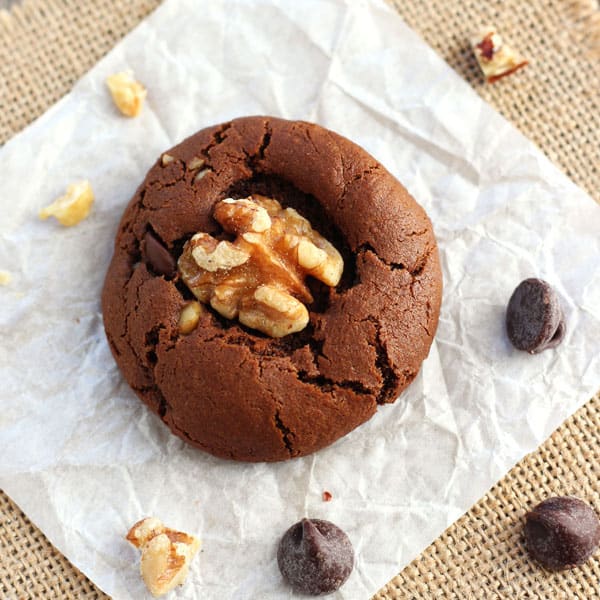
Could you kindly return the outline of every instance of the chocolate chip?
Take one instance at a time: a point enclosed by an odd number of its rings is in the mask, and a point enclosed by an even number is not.
[[[556,331],[548,343],[544,346],[543,350],[555,348],[563,341],[566,333],[566,325],[563,317],[561,312],[561,321],[560,321]]]
[[[303,519],[286,531],[280,542],[277,554],[278,566],[283,576],[295,591],[310,595],[320,595],[334,592],[346,581],[352,570],[354,562],[354,552],[349,538],[339,527],[328,521],[316,519]]]
[[[151,232],[147,232],[144,237],[144,250],[145,260],[155,273],[169,277],[175,276],[176,271],[176,263],[174,258],[164,246]]]
[[[532,354],[556,347],[564,338],[566,331],[566,326],[559,299],[556,293],[548,283],[540,279],[532,278],[522,281],[517,287],[510,298],[506,313],[506,326],[508,336],[511,342],[517,349],[526,351]]]
[[[583,563],[590,557],[600,542],[600,521],[592,508],[580,499],[573,497],[565,496],[550,498],[537,505],[531,512],[527,513],[524,532],[527,549],[531,556],[545,567],[551,570],[568,569]]]

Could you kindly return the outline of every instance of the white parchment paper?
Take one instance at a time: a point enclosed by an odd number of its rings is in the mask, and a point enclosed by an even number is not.
[[[131,524],[149,514],[203,538],[203,551],[194,561],[188,582],[174,594],[179,598],[216,599],[284,598],[290,596],[279,575],[275,558],[277,541],[287,527],[305,515],[332,520],[348,532],[358,555],[355,570],[336,598],[364,599],[381,587],[469,507],[522,456],[533,449],[600,387],[600,208],[566,178],[537,149],[489,107],[381,1],[168,0],[76,85],[71,93],[0,150],[0,267],[12,271],[13,283],[0,291],[0,485],[73,563],[116,599],[140,599],[146,594],[138,574],[138,553],[122,539]],[[445,278],[443,308],[436,340],[419,377],[393,406],[384,406],[370,422],[318,454],[280,464],[235,464],[216,459],[184,445],[146,410],[124,383],[112,359],[103,333],[99,296],[118,221],[129,198],[159,153],[202,127],[250,113],[313,120],[360,143],[393,172],[428,211],[438,236]],[[528,276],[544,277],[560,291],[568,323],[568,335],[559,349],[532,356],[513,350],[504,334],[504,306],[517,283]],[[37,210],[63,192],[68,182],[90,178],[98,199],[89,219],[70,229],[36,219]],[[118,116],[105,89],[105,76],[130,67],[150,91],[141,117],[131,120]],[[320,498],[325,489],[334,495],[328,504]]]

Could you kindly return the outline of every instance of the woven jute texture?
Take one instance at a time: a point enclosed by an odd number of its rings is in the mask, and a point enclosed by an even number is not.
[[[414,29],[488,101],[540,147],[572,179],[600,202],[600,13],[597,0],[511,0],[489,3],[454,0],[388,0]],[[374,597],[378,600],[413,598],[507,598],[588,599],[600,597],[600,560],[598,556],[576,571],[554,574],[545,572],[529,560],[522,545],[521,534],[524,512],[549,495],[574,494],[600,509],[600,396],[596,396],[559,428],[539,449],[525,458],[460,519]],[[68,92],[74,82],[160,2],[156,0],[26,0],[9,13],[0,11],[0,143],[4,142]],[[0,597],[7,600],[33,598],[107,598],[71,565],[46,539],[10,499],[0,492]],[[469,33],[480,24],[491,23],[529,59],[530,65],[523,71],[492,86],[485,85],[468,46]]]

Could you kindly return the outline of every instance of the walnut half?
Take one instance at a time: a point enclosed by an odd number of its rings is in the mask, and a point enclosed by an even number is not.
[[[177,586],[182,584],[187,576],[190,562],[200,547],[200,541],[191,535],[165,527],[159,519],[152,517],[148,517],[134,524],[126,536],[127,540],[142,551],[140,567],[140,571],[143,581],[154,596],[160,596],[170,591]]]
[[[339,283],[343,270],[343,259],[335,247],[312,227],[309,221],[292,208],[283,209],[276,200],[255,194],[247,198],[239,199],[228,198],[216,203],[213,215],[226,233],[237,236],[233,241],[219,240],[203,232],[196,233],[186,244],[177,264],[183,280],[199,301],[210,305],[223,316],[229,319],[238,318],[240,322],[273,337],[281,337],[301,330],[308,324],[309,314],[305,304],[314,300],[304,279],[310,275],[332,287]]]

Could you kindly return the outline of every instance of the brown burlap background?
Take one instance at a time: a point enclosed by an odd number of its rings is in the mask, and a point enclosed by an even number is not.
[[[411,25],[486,99],[540,147],[572,179],[600,202],[600,11],[596,0],[507,0],[499,3],[453,0],[388,0]],[[596,396],[554,433],[539,449],[526,457],[460,519],[375,596],[375,600],[414,598],[507,598],[588,599],[600,597],[600,562],[597,555],[583,567],[568,573],[549,574],[528,560],[521,542],[522,517],[528,508],[549,495],[576,494],[600,510],[600,395]],[[26,0],[10,12],[0,11],[0,144],[9,139],[68,91],[75,81],[160,2],[156,0]],[[107,598],[94,585],[75,569],[47,540],[8,497],[0,491],[0,597],[10,600],[33,598]],[[468,47],[469,32],[483,22],[495,24],[532,63],[523,71],[492,86],[485,85]]]

